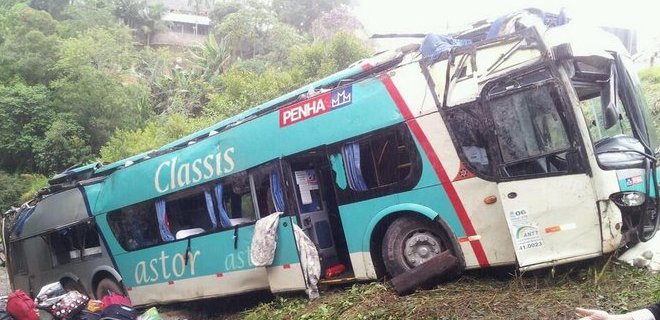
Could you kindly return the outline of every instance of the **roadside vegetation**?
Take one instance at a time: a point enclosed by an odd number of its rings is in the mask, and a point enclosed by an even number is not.
[[[168,23],[161,19],[168,9],[156,1],[136,0],[51,1],[35,0],[7,0],[0,3],[0,119],[0,212],[19,204],[47,183],[47,177],[76,165],[95,161],[112,162],[141,152],[148,151],[341,69],[371,53],[371,49],[357,35],[363,26],[348,11],[349,0],[272,0],[187,1],[189,6],[208,13],[212,23],[208,39],[205,43],[189,48],[154,47],[151,42],[153,34],[168,29]]]
[[[660,275],[625,265],[613,260],[607,263],[607,257],[557,268],[553,274],[551,268],[521,275],[514,273],[514,268],[497,268],[490,270],[467,272],[457,280],[440,284],[429,290],[420,290],[410,296],[398,297],[386,282],[358,284],[342,289],[333,289],[322,293],[318,300],[309,303],[306,297],[277,297],[233,316],[237,318],[256,319],[468,319],[577,319],[573,311],[576,306],[603,309],[615,313],[622,313],[647,306],[660,300]]]

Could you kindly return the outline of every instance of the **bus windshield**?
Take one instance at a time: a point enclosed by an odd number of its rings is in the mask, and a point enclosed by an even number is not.
[[[621,167],[639,166],[643,162],[644,155],[657,148],[655,127],[649,117],[646,105],[636,73],[631,69],[632,65],[628,58],[615,55],[613,60],[606,60],[579,61],[575,62],[575,74],[571,81],[578,96],[585,119],[600,163],[606,166]]]

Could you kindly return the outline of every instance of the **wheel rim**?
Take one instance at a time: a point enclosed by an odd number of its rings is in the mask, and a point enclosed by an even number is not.
[[[422,231],[411,234],[404,242],[403,255],[406,262],[410,267],[415,267],[425,262],[438,255],[443,250],[442,245],[438,238],[428,231]]]

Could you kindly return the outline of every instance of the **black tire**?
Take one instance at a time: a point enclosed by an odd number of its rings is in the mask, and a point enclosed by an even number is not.
[[[429,220],[413,216],[403,216],[396,219],[388,228],[384,236],[382,244],[382,258],[387,271],[391,277],[395,277],[413,268],[416,263],[421,263],[433,257],[446,250],[451,250],[452,255],[456,255],[449,239],[446,234],[437,223]],[[406,257],[405,246],[406,242],[414,240],[412,237],[427,237],[428,244],[425,247],[436,249],[431,250],[429,256],[418,259],[413,264],[410,256]]]
[[[111,292],[122,295],[125,295],[124,291],[121,285],[117,283],[114,279],[109,278],[105,278],[100,281],[96,287],[95,294],[96,300],[100,300]]]

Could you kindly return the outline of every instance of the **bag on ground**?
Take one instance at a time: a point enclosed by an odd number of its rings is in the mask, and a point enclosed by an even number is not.
[[[36,310],[36,306],[33,300],[28,296],[20,289],[15,291],[9,295],[6,309],[13,318],[23,320],[39,320],[39,316]]]

